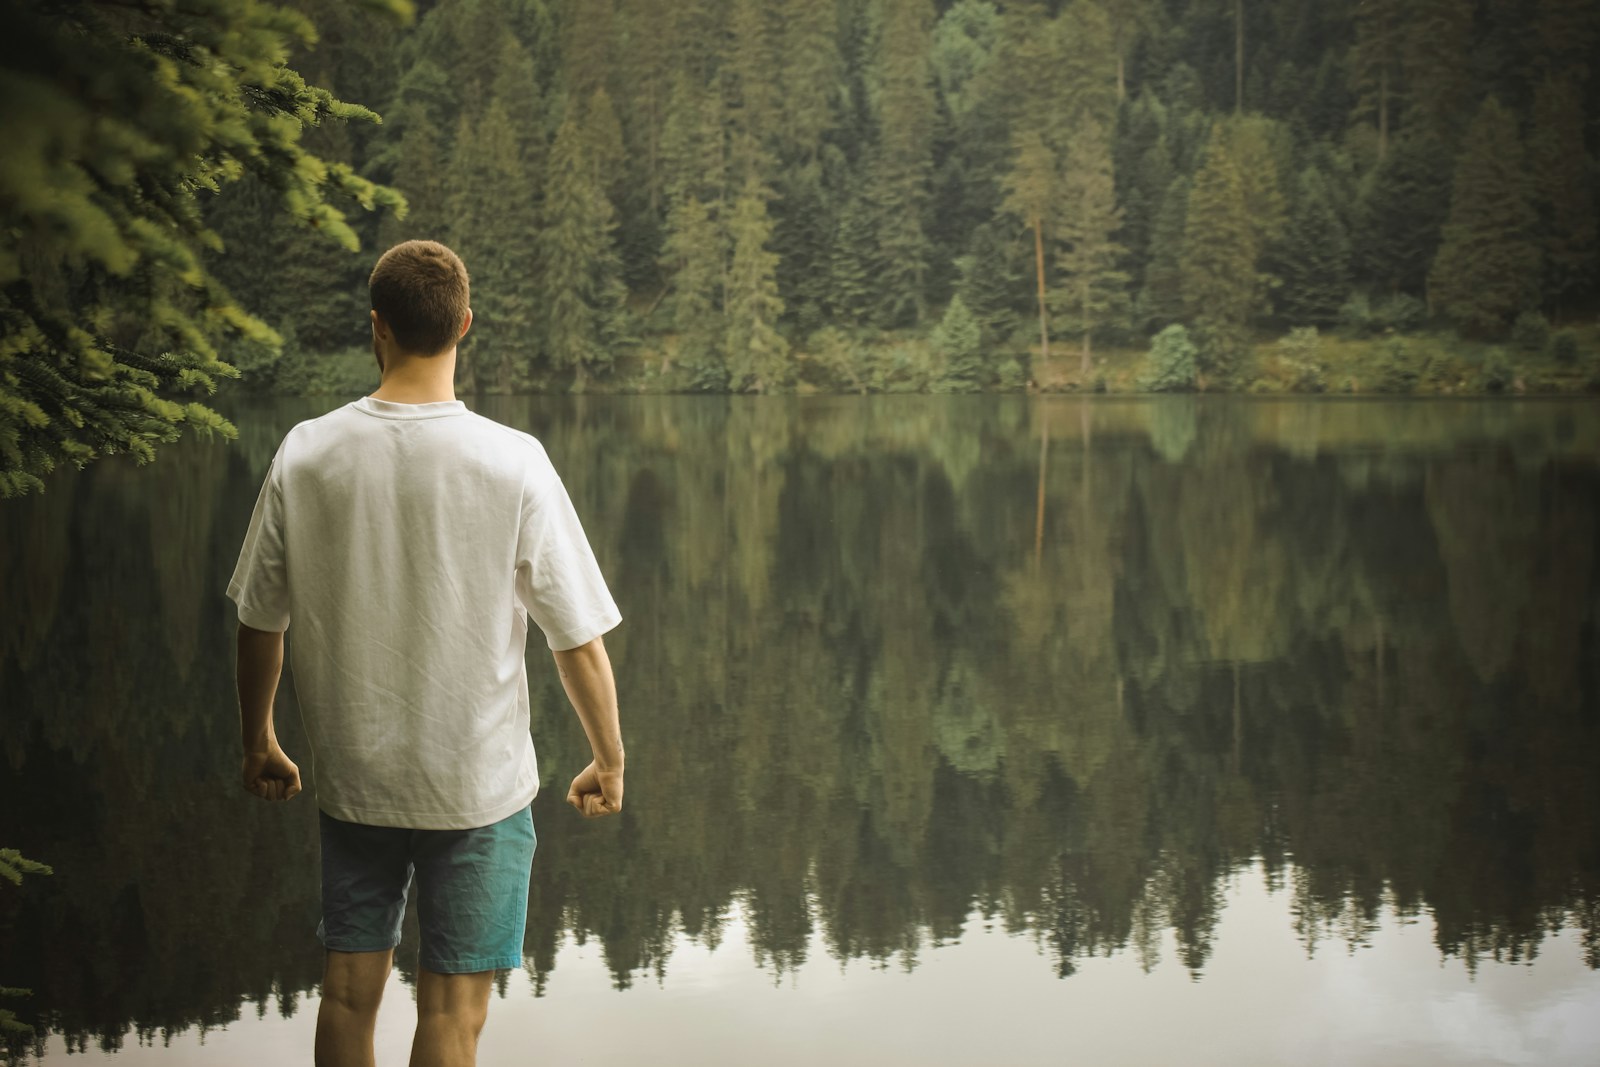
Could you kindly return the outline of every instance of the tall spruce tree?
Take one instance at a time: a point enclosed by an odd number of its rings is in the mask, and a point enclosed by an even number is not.
[[[1288,319],[1294,324],[1327,325],[1333,323],[1350,290],[1350,244],[1345,228],[1334,209],[1325,178],[1314,168],[1308,167],[1301,172],[1283,262],[1284,272],[1283,305]]]
[[[788,344],[776,328],[784,309],[776,284],[776,256],[766,248],[773,230],[767,208],[768,193],[752,176],[747,178],[734,204],[729,228],[733,247],[724,307],[725,337],[723,348],[731,387],[736,391],[771,392],[783,389],[791,380]]]
[[[1136,319],[1145,329],[1157,329],[1179,322],[1184,316],[1183,274],[1180,261],[1183,252],[1190,183],[1180,175],[1172,180],[1161,199],[1152,228],[1149,244],[1150,251],[1135,308]]]
[[[1406,5],[1400,45],[1402,66],[1406,88],[1405,125],[1410,135],[1433,139],[1443,145],[1454,145],[1460,132],[1473,85],[1471,71],[1475,0],[1413,0]]]
[[[929,59],[933,13],[930,0],[882,0],[876,38],[872,90],[877,150],[872,163],[870,179],[879,252],[876,262],[882,321],[891,326],[922,320],[926,303],[925,282],[931,250],[925,219],[929,198],[936,103]]]
[[[1595,276],[1597,231],[1594,159],[1586,149],[1584,103],[1575,77],[1546,76],[1536,92],[1528,144],[1528,170],[1532,180],[1533,202],[1539,217],[1539,243],[1543,259],[1543,302],[1552,309],[1558,309],[1580,294],[1591,291]]]
[[[1223,376],[1233,370],[1246,342],[1247,330],[1258,301],[1256,233],[1246,207],[1245,186],[1233,157],[1229,138],[1214,135],[1188,197],[1185,228],[1179,266],[1186,316],[1197,327],[1204,369]]]
[[[205,224],[200,201],[250,173],[279,193],[286,216],[354,249],[358,237],[330,197],[346,197],[364,207],[401,204],[399,194],[358,177],[349,165],[325,163],[301,145],[304,127],[332,119],[373,119],[371,111],[338,101],[285,66],[291,44],[313,40],[314,28],[304,17],[275,5],[242,0],[182,6],[28,2],[12,5],[6,25],[8,61],[0,73],[0,113],[7,139],[0,179],[0,497],[41,489],[44,475],[63,460],[81,465],[105,455],[125,453],[144,463],[186,427],[233,436],[232,425],[203,403],[170,399],[173,393],[209,392],[235,369],[221,359],[219,344],[238,335],[271,344],[272,332],[230,297],[207,269],[200,250],[218,242]]]
[[[1437,309],[1473,335],[1502,336],[1517,313],[1534,304],[1541,256],[1535,239],[1537,225],[1515,116],[1492,95],[1484,101],[1466,134],[1456,169],[1449,215],[1443,231],[1443,239],[1429,275],[1430,294]]]
[[[691,189],[677,194],[670,207],[662,263],[671,273],[673,327],[677,336],[677,357],[697,389],[720,389],[726,386],[726,373],[721,352],[721,320],[718,304],[726,264],[725,239],[707,205]]]
[[[780,86],[778,137],[781,156],[790,163],[806,164],[814,162],[825,137],[834,128],[843,94],[844,72],[839,46],[839,6],[830,0],[785,0],[782,6],[777,75]]]
[[[1386,158],[1399,94],[1404,11],[1403,0],[1362,0],[1353,7],[1355,34],[1347,67],[1352,88],[1357,94],[1357,118],[1371,117],[1377,128],[1377,160],[1381,163]]]
[[[562,122],[552,146],[546,178],[542,228],[539,237],[541,300],[545,355],[553,366],[574,370],[573,390],[583,391],[591,374],[610,365],[625,334],[624,320],[626,291],[620,277],[621,263],[614,246],[615,216],[611,205],[594,183],[592,163],[583,155],[588,141],[573,114]]]
[[[1121,214],[1115,203],[1111,147],[1106,132],[1089,118],[1077,129],[1069,146],[1058,211],[1061,248],[1056,257],[1057,280],[1056,307],[1061,318],[1081,333],[1080,374],[1086,378],[1091,370],[1091,338],[1094,330],[1105,325],[1125,307],[1128,275],[1118,266],[1126,251],[1113,238],[1121,223]]]
[[[450,171],[451,240],[471,270],[474,325],[460,349],[457,379],[463,389],[510,392],[529,384],[538,318],[534,278],[538,222],[531,178],[519,153],[516,133],[506,106],[496,97],[476,124],[464,119]]]
[[[1356,207],[1352,252],[1361,272],[1380,288],[1391,293],[1406,293],[1419,298],[1424,295],[1427,271],[1435,256],[1449,204],[1449,158],[1440,143],[1431,137],[1399,137],[1382,163],[1364,180]]]

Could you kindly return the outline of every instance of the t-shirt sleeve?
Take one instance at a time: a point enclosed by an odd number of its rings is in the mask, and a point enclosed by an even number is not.
[[[291,620],[285,544],[283,498],[279,475],[279,464],[276,458],[269,470],[254,509],[236,567],[228,586],[227,595],[237,604],[239,622],[258,630],[280,632],[286,630]]]
[[[611,630],[621,621],[620,613],[607,587],[566,489],[551,471],[537,491],[531,485],[523,504],[515,573],[517,598],[545,635],[550,650],[559,651],[578,647]]]

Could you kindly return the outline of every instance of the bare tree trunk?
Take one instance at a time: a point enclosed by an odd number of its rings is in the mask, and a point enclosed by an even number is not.
[[[1380,73],[1379,102],[1379,127],[1378,160],[1381,164],[1385,160],[1388,138],[1388,84],[1389,74],[1387,62],[1381,66]]]
[[[1086,278],[1083,284],[1082,292],[1083,300],[1083,321],[1084,325],[1081,354],[1080,375],[1086,382],[1092,368],[1091,353],[1091,337],[1089,325],[1090,286]]]
[[[1236,95],[1235,112],[1242,112],[1243,80],[1244,37],[1243,21],[1242,0],[1233,0],[1233,6],[1235,26]]]
[[[1119,50],[1116,64],[1117,96],[1119,103],[1126,99],[1125,64],[1124,58]]]
[[[1037,286],[1041,343],[1040,374],[1048,363],[1049,357],[1047,319],[1047,306],[1044,255],[1042,240],[1042,219],[1037,216],[1032,220],[1035,238]]]
[[[1036,569],[1042,560],[1042,550],[1045,514],[1046,478],[1049,436],[1049,413],[1044,399],[1041,395],[1038,402],[1041,421],[1041,437],[1038,486],[1037,486],[1034,564]]]

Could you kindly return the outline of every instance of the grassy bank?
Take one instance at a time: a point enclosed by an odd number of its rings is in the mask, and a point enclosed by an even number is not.
[[[1266,394],[1473,395],[1600,393],[1600,326],[1587,324],[1560,328],[1537,345],[1472,341],[1444,331],[1360,337],[1305,331],[1256,338],[1228,376],[1199,374],[1197,391]],[[791,389],[800,393],[919,392],[969,391],[970,386],[950,382],[939,354],[923,336],[886,334],[872,339],[851,338],[840,331],[826,331],[792,352],[796,376]],[[988,382],[983,391],[1013,391],[1142,393],[1151,369],[1148,348],[1095,346],[1088,375],[1083,373],[1078,343],[1064,338],[1053,342],[1049,358],[1040,359],[1038,345],[1000,345],[987,352]],[[290,395],[354,394],[372,389],[378,379],[370,350],[353,349],[325,355],[286,354],[271,371],[269,392]],[[697,374],[678,360],[674,338],[656,336],[621,356],[608,373],[589,378],[585,391],[596,393],[680,393],[697,391]],[[530,383],[534,392],[568,392],[570,378],[554,372]]]

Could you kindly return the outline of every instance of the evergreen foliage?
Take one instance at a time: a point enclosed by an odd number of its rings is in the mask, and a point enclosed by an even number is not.
[[[1224,375],[1232,370],[1245,342],[1246,330],[1258,300],[1257,264],[1257,228],[1247,212],[1244,184],[1226,138],[1214,137],[1189,195],[1179,269],[1186,318],[1196,325],[1205,370]]]
[[[980,388],[987,384],[988,372],[983,357],[982,331],[977,321],[958,294],[950,302],[940,322],[930,337],[932,347],[943,363],[942,381],[945,387],[959,391],[967,391]]]
[[[1350,288],[1350,244],[1343,225],[1333,208],[1326,181],[1318,171],[1309,167],[1299,176],[1297,200],[1287,239],[1288,243],[1284,259],[1284,307],[1290,321],[1302,324],[1327,325],[1336,321]]]
[[[1513,317],[1534,302],[1540,262],[1538,246],[1534,242],[1537,218],[1531,204],[1515,117],[1494,96],[1486,99],[1468,132],[1456,170],[1449,215],[1442,242],[1428,279],[1435,307],[1471,333],[1483,336],[1502,336]]]
[[[1188,336],[1188,331],[1181,325],[1175,324],[1165,328],[1154,337],[1148,357],[1148,371],[1141,381],[1142,388],[1152,392],[1180,392],[1191,391],[1196,387],[1198,375],[1198,352]]]
[[[1597,227],[1592,51],[1600,16],[1576,0],[1543,0],[1523,20],[1508,6],[1441,0],[1289,6],[1220,0],[848,0],[607,0],[434,0],[407,32],[335,6],[314,8],[331,37],[315,51],[304,19],[258,0],[58,5],[24,2],[4,75],[10,149],[0,167],[0,206],[5,212],[0,442],[6,493],[33,486],[50,462],[119,450],[147,456],[152,443],[214,418],[184,395],[241,369],[257,389],[338,384],[364,344],[363,276],[371,264],[347,249],[427,236],[458,244],[472,271],[478,324],[461,350],[462,390],[517,390],[585,380],[615,359],[633,327],[657,335],[625,371],[649,374],[654,352],[695,388],[781,388],[801,370],[779,337],[842,327],[865,352],[887,351],[874,332],[915,326],[956,294],[987,335],[997,368],[1047,356],[1051,329],[1070,332],[1076,353],[1031,365],[1041,382],[1089,364],[1094,338],[1135,338],[1180,322],[1199,343],[1207,373],[1226,381],[1253,330],[1338,322],[1360,333],[1418,329],[1427,314],[1477,333],[1502,331],[1526,307],[1567,322],[1594,310]],[[1490,161],[1469,120],[1487,96],[1503,102],[1500,130],[1526,134],[1526,154]],[[932,349],[911,343],[880,370],[896,387],[940,377]],[[305,84],[335,84],[383,110],[383,125],[323,121],[366,115]],[[110,135],[85,148],[102,100],[58,70],[102,79]],[[402,193],[411,209],[344,221],[335,203],[397,204]],[[106,157],[89,184],[83,155]]]
[[[1126,252],[1114,239],[1122,218],[1115,202],[1110,146],[1104,132],[1090,119],[1085,119],[1070,142],[1063,179],[1058,236],[1062,246],[1056,257],[1057,281],[1056,308],[1059,318],[1082,334],[1080,372],[1086,378],[1090,371],[1092,333],[1118,317],[1126,302],[1127,274],[1118,267]]]
[[[574,371],[573,390],[582,391],[591,373],[609,365],[623,336],[626,292],[621,279],[621,263],[614,244],[615,218],[612,206],[592,180],[592,164],[585,154],[591,143],[574,116],[569,115],[558,131],[551,150],[544,199],[544,218],[539,240],[545,354],[552,366]]]
[[[345,198],[365,208],[402,205],[397,193],[359,177],[348,164],[323,162],[300,143],[304,128],[332,119],[373,120],[374,114],[307,83],[286,64],[291,45],[313,39],[313,27],[302,15],[257,0],[197,0],[184,6],[36,2],[10,7],[0,77],[0,110],[8,140],[0,168],[0,497],[36,490],[60,460],[82,465],[104,455],[125,453],[144,463],[185,428],[232,437],[235,429],[205,403],[172,397],[208,393],[237,370],[222,358],[220,345],[240,337],[270,346],[278,340],[267,325],[235,301],[206,266],[204,251],[221,243],[204,218],[201,201],[251,173],[277,193],[285,215],[354,250],[358,238],[333,200]]]
[[[773,230],[767,210],[767,192],[752,175],[747,179],[733,210],[729,225],[732,250],[725,301],[725,330],[723,348],[731,388],[737,391],[771,392],[789,385],[788,344],[776,328],[784,309],[776,284],[777,256],[767,248]]]

